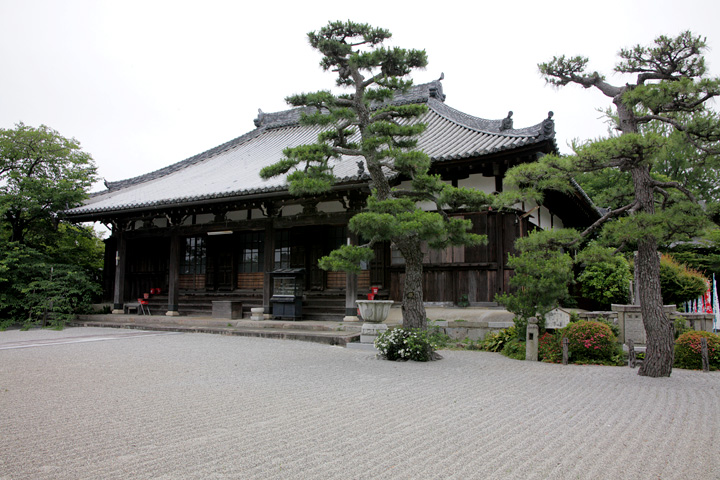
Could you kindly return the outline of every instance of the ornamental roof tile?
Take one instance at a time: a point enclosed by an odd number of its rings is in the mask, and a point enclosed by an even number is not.
[[[199,201],[287,191],[286,178],[282,176],[266,180],[261,179],[259,173],[262,168],[281,160],[284,148],[315,142],[322,127],[299,125],[302,108],[272,113],[260,112],[256,121],[256,129],[221,145],[187,159],[150,173],[121,181],[106,183],[108,190],[94,194],[83,205],[65,212],[70,216],[118,212],[148,208],[179,205]],[[440,80],[414,87],[404,94],[394,98],[393,104],[426,103],[429,107],[427,113],[416,121],[425,122],[428,126],[419,138],[418,145],[435,162],[477,157],[548,141],[554,142],[554,126],[551,117],[536,125],[520,129],[513,129],[510,119],[489,120],[471,116],[445,105]],[[357,158],[344,156],[334,163],[334,172],[341,182],[367,181],[367,175],[359,175]]]

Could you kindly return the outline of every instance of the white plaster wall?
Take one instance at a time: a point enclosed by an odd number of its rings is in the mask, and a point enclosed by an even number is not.
[[[203,224],[211,222],[215,219],[213,214],[199,214],[197,215],[196,216],[196,224]]]
[[[155,227],[164,228],[168,226],[168,222],[167,218],[162,217],[160,218],[156,218],[153,220],[153,224]]]
[[[543,206],[539,209],[540,221],[540,225],[542,229],[546,230],[550,229],[552,224],[551,213],[547,208]]]
[[[287,205],[289,206],[284,206],[282,209],[282,216],[286,217],[296,215],[302,212],[302,206],[300,205]]]
[[[342,205],[339,201],[333,201],[329,202],[324,202],[317,204],[317,208],[319,212],[327,213],[344,212],[345,210]]]
[[[227,213],[226,216],[227,220],[234,221],[238,221],[247,219],[247,210],[238,210],[236,211],[232,211]]]
[[[485,177],[480,174],[473,174],[466,179],[462,179],[458,181],[458,187],[472,188],[476,190],[482,191],[486,193],[491,193],[495,191],[495,177]]]

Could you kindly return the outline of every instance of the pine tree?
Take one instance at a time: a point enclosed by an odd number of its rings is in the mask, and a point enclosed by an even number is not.
[[[720,93],[720,79],[707,77],[703,53],[706,47],[705,39],[685,32],[674,38],[659,36],[651,47],[638,46],[620,51],[615,71],[633,77],[634,81],[621,85],[612,85],[599,73],[586,70],[588,58],[558,56],[538,66],[547,82],[558,87],[574,84],[597,89],[612,100],[613,107],[607,111],[619,134],[576,146],[574,155],[562,158],[548,155],[537,165],[519,167],[508,175],[517,185],[567,188],[562,179],[577,173],[610,170],[626,188],[612,199],[617,202],[608,213],[583,233],[586,237],[603,226],[603,234],[620,246],[631,245],[637,248],[636,271],[639,284],[639,298],[647,339],[646,359],[638,374],[653,377],[670,376],[673,363],[673,325],[664,312],[660,284],[659,245],[697,233],[706,225],[706,215],[698,205],[694,194],[678,180],[653,174],[659,169],[666,175],[669,149],[676,149],[679,137],[694,154],[685,160],[693,162],[692,169],[717,168],[720,149],[720,117],[708,105],[708,101]],[[626,183],[620,180],[623,175],[630,176]]]
[[[332,170],[333,161],[343,156],[362,157],[370,177],[372,192],[365,211],[354,216],[349,223],[349,228],[369,241],[366,245],[342,247],[321,260],[320,267],[328,270],[359,271],[359,261],[372,259],[372,244],[389,240],[405,259],[405,278],[402,303],[404,327],[427,328],[422,289],[423,265],[423,245],[438,249],[451,245],[475,245],[485,241],[485,237],[470,233],[470,221],[449,217],[443,209],[449,205],[479,208],[491,199],[483,193],[450,187],[430,172],[430,158],[416,148],[417,138],[427,126],[417,120],[428,110],[424,104],[402,104],[393,101],[397,94],[405,92],[413,85],[409,75],[413,70],[427,66],[427,56],[423,50],[410,50],[382,45],[392,36],[388,30],[348,21],[330,23],[318,31],[307,34],[311,45],[322,54],[321,68],[337,73],[336,84],[348,93],[337,94],[327,91],[299,94],[287,98],[288,103],[297,107],[312,107],[302,115],[301,124],[324,127],[315,144],[286,149],[282,160],[260,172],[264,179],[286,173],[290,192],[297,196],[322,194],[330,189],[335,179]],[[395,188],[392,179],[410,179],[411,189]],[[435,203],[437,211],[424,211],[416,206],[419,201]]]

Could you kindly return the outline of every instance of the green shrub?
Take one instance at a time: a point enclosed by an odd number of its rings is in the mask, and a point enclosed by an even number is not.
[[[423,362],[433,359],[436,346],[431,342],[429,332],[426,330],[398,327],[379,334],[374,343],[375,347],[379,350],[381,356],[388,360],[411,360]]]
[[[679,336],[675,343],[675,355],[674,366],[678,368],[691,369],[702,369],[701,348],[701,338],[705,337],[707,340],[710,369],[715,370],[720,369],[720,337],[713,333],[702,331],[689,331]]]
[[[554,333],[546,332],[539,338],[538,347],[538,354],[539,360],[552,363],[560,363],[562,360],[562,330],[559,330]]]
[[[517,339],[517,328],[514,326],[494,332],[491,332],[486,335],[482,342],[482,350],[493,352],[498,352],[502,351],[506,343],[513,339]]]
[[[629,263],[621,256],[613,255],[613,249],[598,247],[592,247],[582,254],[581,259],[586,265],[578,279],[582,296],[608,306],[613,303],[626,303],[628,299],[629,283],[632,279],[632,275]]]
[[[609,327],[613,334],[616,338],[620,336],[620,330],[618,325],[605,318],[598,318],[596,321],[603,324],[607,325]]]
[[[570,324],[562,330],[562,336],[569,339],[568,349],[573,362],[594,361],[600,361],[609,362],[618,352],[618,347],[616,343],[616,338],[608,325],[594,321],[582,321]]]
[[[674,335],[676,340],[683,334],[690,331],[694,331],[687,324],[686,320],[678,317],[673,320],[674,326]]]
[[[518,338],[513,338],[504,345],[501,354],[513,359],[520,360],[525,360],[526,356],[526,343],[517,339]]]
[[[435,324],[434,321],[428,321],[428,334],[430,343],[433,344],[435,349],[442,349],[447,347],[450,343],[451,337],[445,333],[443,329]]]
[[[660,266],[660,277],[662,297],[665,304],[670,304],[679,305],[687,301],[693,300],[704,294],[707,289],[706,281],[702,274],[676,261],[671,257],[667,255],[662,255]]]

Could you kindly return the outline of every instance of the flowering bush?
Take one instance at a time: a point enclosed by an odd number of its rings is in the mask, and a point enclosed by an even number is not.
[[[702,369],[701,350],[701,338],[705,337],[707,340],[710,369],[715,370],[720,368],[720,337],[713,333],[702,331],[690,331],[680,335],[675,344],[675,357],[674,366],[679,368],[692,369]]]
[[[553,334],[546,332],[539,338],[538,351],[539,360],[552,363],[560,363],[562,360],[562,329]]]
[[[434,359],[434,352],[437,346],[431,341],[427,331],[419,329],[407,329],[400,327],[380,333],[374,343],[375,346],[383,357],[388,360],[403,360],[426,361]]]
[[[599,322],[591,321],[578,321],[570,324],[562,330],[562,336],[569,339],[568,349],[573,361],[611,360],[617,352],[616,338],[608,325]]]

